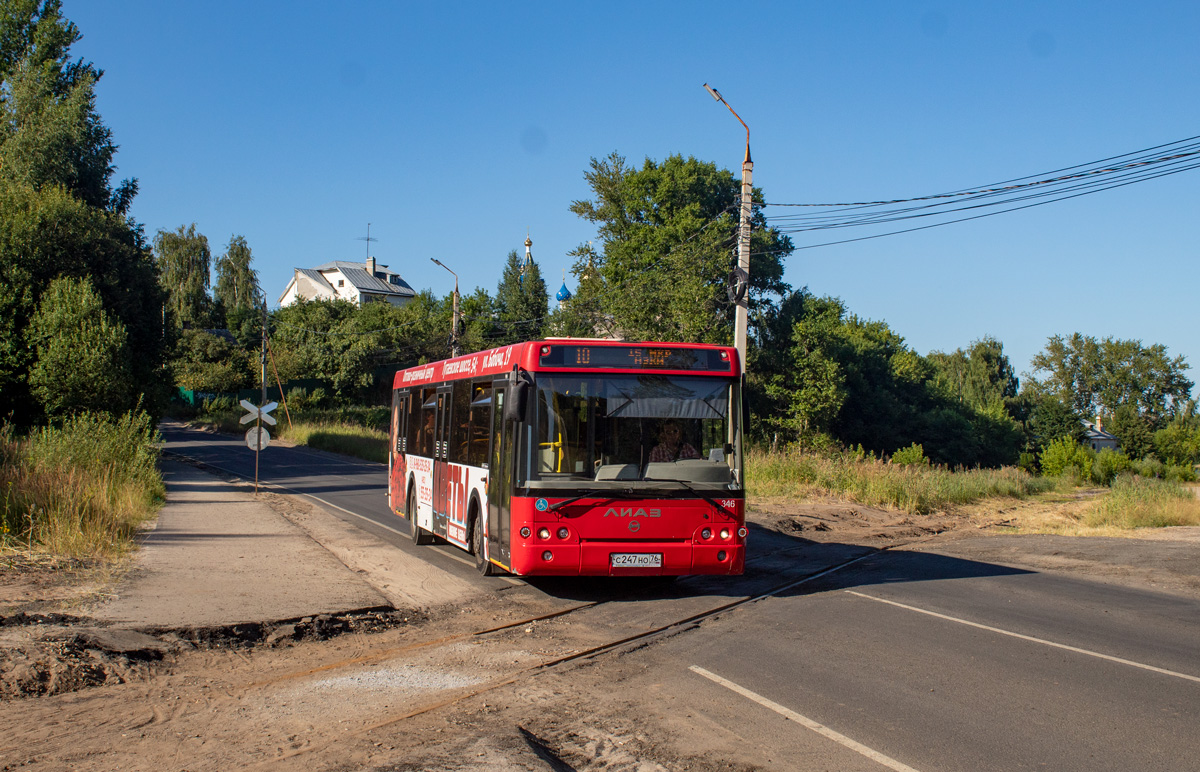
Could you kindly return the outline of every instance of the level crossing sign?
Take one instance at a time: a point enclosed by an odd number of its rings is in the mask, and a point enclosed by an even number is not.
[[[247,400],[243,399],[239,402],[249,413],[240,419],[240,423],[245,424],[260,419],[267,424],[276,425],[277,420],[269,413],[279,405],[275,402],[270,402],[260,408]],[[264,427],[253,427],[246,432],[245,439],[248,447],[257,452],[269,446],[270,434]]]

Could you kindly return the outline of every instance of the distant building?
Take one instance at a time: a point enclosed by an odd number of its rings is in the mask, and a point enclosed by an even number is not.
[[[371,302],[387,302],[396,306],[406,305],[416,295],[415,291],[399,274],[376,262],[375,258],[369,258],[365,263],[342,261],[329,262],[312,269],[295,269],[293,277],[279,298],[279,306],[287,306],[299,300],[325,300],[342,299],[360,305]]]
[[[1097,416],[1094,422],[1086,420],[1081,421],[1085,428],[1083,442],[1094,451],[1105,449],[1116,451],[1120,449],[1120,444],[1117,437],[1103,430],[1101,417]]]

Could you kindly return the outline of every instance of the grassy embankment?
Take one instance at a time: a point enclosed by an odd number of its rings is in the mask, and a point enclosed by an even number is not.
[[[282,407],[271,413],[279,421],[275,427],[267,427],[273,437],[298,445],[302,445],[382,463],[387,463],[389,409],[385,407],[320,410],[306,410],[298,414],[293,414],[290,423]],[[239,424],[243,412],[221,411],[204,413],[190,420],[194,425],[206,426],[225,433],[244,433],[248,425]]]
[[[782,496],[801,498],[817,495],[846,499],[865,505],[887,507],[920,514],[966,506],[993,499],[1036,500],[1044,506],[1030,508],[1037,515],[1017,520],[1016,531],[1098,535],[1117,533],[1132,529],[1182,525],[1200,525],[1200,501],[1188,487],[1171,482],[1125,475],[1116,478],[1109,489],[1091,489],[1086,499],[1080,499],[1075,478],[1036,477],[1016,468],[956,470],[920,465],[897,465],[847,454],[832,456],[756,450],[748,457],[748,489],[752,496]]]
[[[17,437],[9,426],[0,427],[0,549],[78,558],[117,558],[130,550],[140,525],[152,518],[165,497],[165,489],[157,466],[156,431],[147,415],[115,417],[83,415],[68,420],[62,427],[38,429],[26,437]]]

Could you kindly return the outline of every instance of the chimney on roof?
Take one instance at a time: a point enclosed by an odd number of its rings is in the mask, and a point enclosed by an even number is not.
[[[376,258],[368,256],[366,262],[366,271],[371,277],[375,277],[376,262]]]
[[[1102,415],[1098,413],[1095,419],[1095,427],[1098,432],[1102,432],[1103,430]]]

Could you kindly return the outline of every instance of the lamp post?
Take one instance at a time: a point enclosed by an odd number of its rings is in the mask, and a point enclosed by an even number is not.
[[[452,326],[450,336],[451,356],[457,357],[462,353],[458,341],[459,315],[459,298],[458,279],[457,274],[435,258],[431,258],[431,261],[440,266],[452,274],[455,280],[455,284],[452,299]]]
[[[725,100],[717,90],[705,83],[704,88],[717,101],[725,105],[746,130],[746,144],[745,155],[742,167],[742,183],[740,201],[738,248],[738,266],[732,274],[730,283],[731,295],[735,305],[735,343],[744,372],[747,366],[746,358],[748,330],[748,299],[750,256],[750,242],[752,207],[752,179],[753,163],[751,158],[748,126]]]

